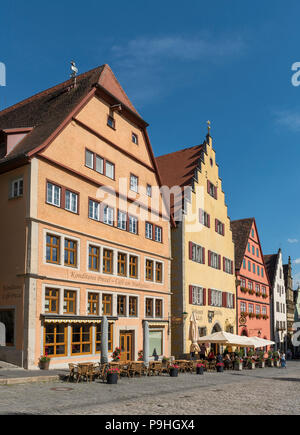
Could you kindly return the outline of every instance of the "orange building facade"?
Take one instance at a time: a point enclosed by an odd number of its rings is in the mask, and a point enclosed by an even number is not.
[[[147,125],[137,112],[108,66],[104,66],[77,77],[76,87],[71,80],[39,94],[0,113],[1,142],[0,147],[1,254],[0,270],[0,321],[6,325],[6,346],[0,348],[0,359],[28,368],[37,367],[40,356],[46,353],[51,357],[51,368],[65,367],[69,363],[84,361],[100,361],[101,323],[104,314],[109,319],[109,354],[119,345],[123,360],[136,360],[143,347],[143,330],[145,322],[149,323],[149,337],[150,355],[155,350],[159,356],[170,356],[170,226],[169,217],[159,192],[160,178],[147,133]]]
[[[250,218],[231,222],[231,226],[235,248],[235,264],[237,283],[237,325],[238,335],[250,336],[256,336],[265,339],[271,340],[270,317],[270,285],[269,280],[265,266],[264,260],[255,220],[254,218]]]

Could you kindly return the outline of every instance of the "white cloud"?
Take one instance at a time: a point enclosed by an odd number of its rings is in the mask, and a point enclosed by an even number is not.
[[[296,264],[300,264],[300,258],[299,258],[297,259],[296,259],[293,261],[295,265]]]
[[[287,241],[292,244],[297,243],[298,243],[298,239],[288,239]]]
[[[285,110],[287,111],[280,111],[276,112],[275,117],[276,115],[276,122],[280,125],[281,125],[289,129],[289,130],[296,131],[296,132],[300,131],[300,112],[294,111],[289,110],[291,111]]]

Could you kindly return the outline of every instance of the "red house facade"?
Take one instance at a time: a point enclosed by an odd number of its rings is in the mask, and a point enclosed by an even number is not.
[[[235,248],[235,269],[237,281],[237,334],[251,337],[255,336],[266,339],[271,339],[270,318],[270,285],[269,280],[265,266],[263,255],[257,229],[256,223],[254,218],[231,221],[231,226]]]

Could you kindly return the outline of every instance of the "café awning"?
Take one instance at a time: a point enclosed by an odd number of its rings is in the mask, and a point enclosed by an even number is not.
[[[252,342],[253,342],[255,348],[258,348],[273,345],[275,344],[275,342],[268,340],[257,337],[245,337]]]
[[[255,347],[255,345],[253,341],[252,341],[247,337],[237,335],[222,331],[221,331],[203,337],[199,337],[199,339],[198,343],[211,343],[229,345],[245,347]]]

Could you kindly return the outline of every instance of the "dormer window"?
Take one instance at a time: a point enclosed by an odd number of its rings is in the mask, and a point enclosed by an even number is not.
[[[217,199],[217,187],[214,185],[208,180],[207,183],[207,190],[209,195],[216,199]]]
[[[108,116],[107,125],[113,129],[115,129],[115,122],[114,118],[110,115]]]
[[[132,133],[132,142],[137,145],[138,145],[138,136],[134,133]]]

